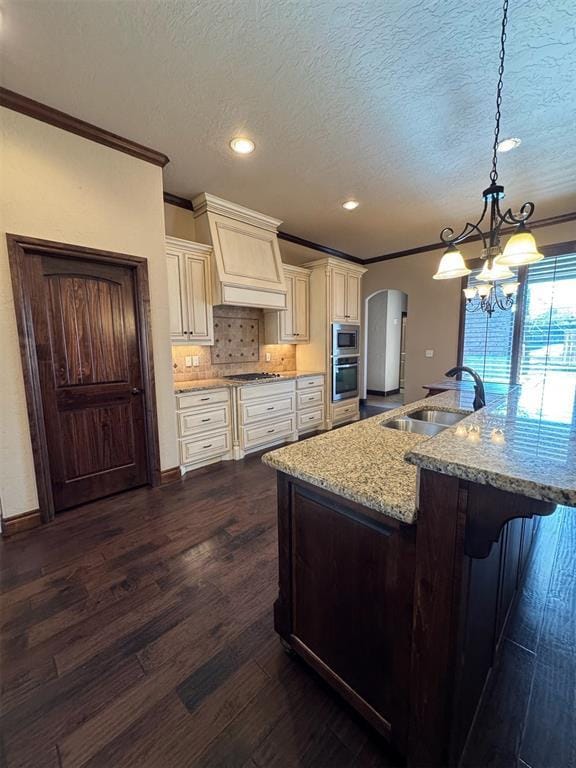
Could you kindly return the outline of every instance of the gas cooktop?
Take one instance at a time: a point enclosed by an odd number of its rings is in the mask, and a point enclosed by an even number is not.
[[[262,379],[268,379],[281,378],[280,374],[272,373],[267,373],[249,373],[234,375],[225,376],[222,378],[229,380],[235,380],[250,381]]]

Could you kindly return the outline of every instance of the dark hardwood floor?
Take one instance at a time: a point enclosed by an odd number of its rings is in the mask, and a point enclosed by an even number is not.
[[[277,592],[275,475],[254,456],[240,462],[227,462],[192,474],[170,486],[140,489],[63,513],[51,525],[0,542],[1,611],[2,763],[8,767],[151,766],[158,768],[193,766],[373,768],[398,764],[383,742],[302,663],[284,654],[272,627],[272,605]],[[535,559],[510,629],[502,664],[492,679],[491,694],[469,745],[465,766],[518,766],[517,757],[533,768],[564,768],[575,765],[574,548],[576,533],[573,510],[543,520]]]

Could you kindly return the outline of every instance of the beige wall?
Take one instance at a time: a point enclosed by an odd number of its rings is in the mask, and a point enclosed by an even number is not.
[[[195,221],[193,216],[193,212],[174,205],[165,203],[164,208],[165,227],[166,235],[183,239],[195,242],[196,238],[195,233]]]
[[[438,250],[368,265],[368,271],[363,278],[364,311],[366,298],[383,289],[400,289],[408,294],[406,347],[405,400],[409,402],[421,397],[424,391],[422,386],[440,378],[447,369],[456,364],[457,355],[460,297],[460,280],[433,281],[432,277],[437,267],[443,251]],[[576,239],[576,227],[573,223],[541,228],[534,232],[538,244],[542,246]],[[479,247],[477,243],[462,249],[465,258],[479,257]],[[433,358],[425,358],[425,349],[434,349]],[[363,389],[365,397],[365,383]]]
[[[175,467],[178,463],[175,415],[172,386],[167,283],[164,252],[164,220],[162,200],[162,173],[160,168],[8,110],[0,109],[0,335],[3,357],[0,373],[0,493],[4,517],[16,515],[36,508],[38,504],[13,301],[5,238],[6,232],[137,255],[148,258],[161,462],[162,469]]]

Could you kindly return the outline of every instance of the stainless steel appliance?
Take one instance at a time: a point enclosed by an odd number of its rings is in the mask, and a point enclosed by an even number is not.
[[[356,355],[352,357],[332,357],[332,400],[333,402],[349,398],[354,398],[358,396],[358,369],[359,359]]]
[[[332,326],[332,357],[340,357],[346,355],[360,355],[360,325],[355,325],[334,323]]]

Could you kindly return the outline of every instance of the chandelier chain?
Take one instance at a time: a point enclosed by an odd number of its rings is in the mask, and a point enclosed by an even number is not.
[[[503,81],[505,53],[506,31],[509,0],[504,0],[503,5],[503,15],[501,27],[500,48],[499,60],[500,60],[498,72],[499,76],[497,88],[496,108],[493,150],[492,167],[490,175],[491,183],[495,184],[498,178],[497,163],[497,151],[499,140],[501,112]]]

